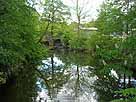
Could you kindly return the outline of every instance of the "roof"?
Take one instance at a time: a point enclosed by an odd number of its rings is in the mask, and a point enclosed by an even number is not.
[[[80,27],[81,30],[93,31],[97,31],[98,29],[99,28],[93,27],[88,28],[84,27]]]

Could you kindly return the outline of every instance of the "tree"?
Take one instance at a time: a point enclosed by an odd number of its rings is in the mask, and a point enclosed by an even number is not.
[[[99,30],[102,34],[108,36],[106,37],[112,38],[111,40],[107,39],[106,40],[101,42],[96,51],[96,59],[98,59],[102,62],[96,61],[99,63],[96,65],[100,66],[101,69],[99,69],[104,71],[99,71],[99,70],[97,71],[101,73],[103,72],[105,73],[106,71],[107,75],[108,75],[112,68],[116,71],[118,75],[118,79],[120,80],[120,77],[124,78],[123,87],[124,88],[132,87],[131,86],[130,80],[133,75],[132,73],[135,73],[130,69],[134,68],[135,64],[135,60],[134,62],[135,56],[135,46],[134,48],[135,40],[135,31],[132,29],[135,29],[135,25],[133,22],[135,21],[134,16],[135,14],[133,10],[135,9],[135,1],[125,0],[116,0],[112,1],[108,1],[104,4],[103,5],[100,13],[98,18],[96,22]],[[126,77],[130,78],[129,79],[128,86],[126,83]],[[125,92],[131,93],[133,89],[129,91],[127,88]],[[126,96],[125,96],[123,101],[125,101],[126,100]],[[130,101],[136,98],[135,97],[129,100]],[[116,37],[118,40],[113,41]],[[101,63],[105,66],[98,65]],[[112,47],[108,46],[110,45],[114,45]],[[104,75],[106,74],[102,74],[102,76]],[[102,60],[100,59],[103,59],[103,62]],[[100,39],[102,38],[101,36]],[[133,12],[133,16],[132,14]]]
[[[41,57],[42,59],[41,55],[43,51],[42,50],[41,51],[42,47],[41,45],[36,43],[36,37],[38,29],[37,24],[38,26],[39,19],[38,21],[38,16],[39,16],[35,9],[28,5],[27,1],[25,0],[19,0],[17,3],[16,0],[6,0],[0,2],[1,7],[0,8],[0,26],[0,50],[0,65],[1,69],[0,70],[6,77],[6,79],[10,79],[8,78],[13,76],[11,75],[18,75],[18,72],[24,68],[30,68],[30,71],[35,65],[35,67],[39,64]]]
[[[64,3],[60,0],[46,0],[44,6],[44,11],[42,17],[43,21],[44,19],[46,23],[47,21],[45,29],[39,40],[40,43],[43,39],[44,37],[48,32],[48,34],[50,37],[50,43],[52,47],[53,45],[53,37],[55,34],[58,35],[55,33],[59,33],[57,32],[55,32],[57,28],[58,25],[61,24],[65,23],[67,18],[69,17],[70,13],[68,12],[69,10],[67,6],[63,4]]]

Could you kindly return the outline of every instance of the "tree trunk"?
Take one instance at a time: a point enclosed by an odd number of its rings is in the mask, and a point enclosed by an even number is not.
[[[123,87],[125,90],[126,86],[126,75],[124,73],[124,78]]]

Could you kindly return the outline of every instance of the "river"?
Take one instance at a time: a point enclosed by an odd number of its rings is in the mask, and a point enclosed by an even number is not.
[[[63,51],[56,51],[45,57],[46,58],[42,61],[42,65],[38,67],[39,72],[36,72],[32,70],[24,70],[17,79],[16,84],[11,86],[7,88],[3,88],[0,98],[3,102],[109,102],[113,97],[111,89],[112,89],[111,84],[110,82],[100,79],[95,71],[95,68],[92,67],[94,62],[94,61],[91,54],[77,52]],[[34,74],[37,73],[37,75]]]

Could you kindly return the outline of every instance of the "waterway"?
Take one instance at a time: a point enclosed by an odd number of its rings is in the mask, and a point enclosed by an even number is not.
[[[29,69],[27,70],[22,71],[22,72],[17,79],[16,84],[17,85],[11,85],[11,86],[7,88],[3,88],[3,90],[0,90],[1,92],[0,99],[4,102],[108,102],[113,99],[112,86],[111,84],[114,84],[110,81],[104,81],[103,79],[99,78],[96,72],[94,67],[92,67],[94,63],[94,61],[91,54],[77,52],[63,51],[56,51],[45,57],[46,58],[42,61],[42,65],[38,66],[38,72],[32,70],[30,71]]]

